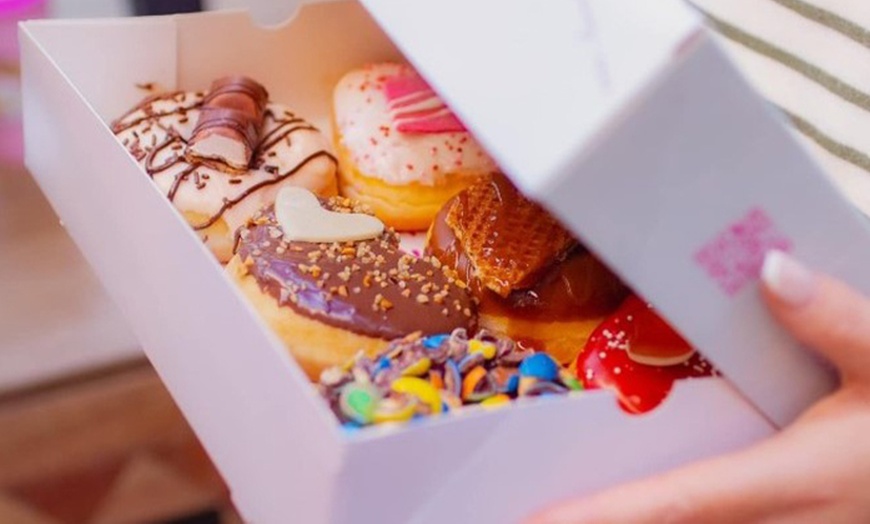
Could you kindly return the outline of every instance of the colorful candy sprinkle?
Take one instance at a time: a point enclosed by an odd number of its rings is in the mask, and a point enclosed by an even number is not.
[[[474,339],[469,341],[468,350],[470,354],[481,354],[487,361],[495,357],[497,349],[495,345],[491,343]]]
[[[329,369],[322,374],[319,389],[348,431],[371,424],[407,422],[431,415],[442,414],[475,403],[486,409],[501,407],[517,397],[563,394],[582,389],[580,381],[545,354],[532,352],[503,337],[496,337],[483,330],[470,339],[464,329],[458,329],[449,335],[436,335],[425,337],[414,335],[392,342],[387,349],[372,359],[361,354],[347,365]]]
[[[431,367],[432,362],[429,358],[424,357],[414,362],[402,370],[402,375],[407,376],[413,376],[417,377],[422,376],[428,372]]]
[[[340,399],[341,412],[351,420],[360,424],[370,424],[374,419],[374,414],[381,397],[380,392],[370,384],[351,383],[344,386],[341,392]]]
[[[450,335],[444,334],[440,334],[427,337],[423,340],[423,344],[425,348],[430,349],[436,349],[440,348],[442,344],[449,339]]]
[[[549,381],[553,381],[557,379],[559,375],[560,367],[552,357],[544,353],[536,353],[525,358],[520,365],[519,370],[520,375],[526,377],[533,377],[542,380]]]
[[[442,413],[442,401],[438,390],[433,387],[431,383],[422,379],[414,377],[400,377],[393,382],[391,386],[391,390],[397,393],[403,393],[411,395],[415,397],[423,403],[429,406],[430,412],[434,414]]]
[[[500,394],[493,396],[486,399],[481,402],[480,405],[487,408],[495,408],[500,407],[509,403],[511,399],[508,395],[504,394]]]
[[[402,422],[412,419],[417,412],[418,402],[414,397],[406,396],[395,396],[384,399],[378,406],[375,412],[373,421],[376,423],[395,422]]]

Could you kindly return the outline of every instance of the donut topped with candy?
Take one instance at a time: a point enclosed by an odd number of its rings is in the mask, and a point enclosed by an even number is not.
[[[516,343],[509,338],[496,336],[482,329],[471,338],[465,329],[459,328],[450,333],[425,337],[415,334],[393,341],[386,350],[372,358],[360,354],[344,366],[329,368],[322,373],[318,388],[344,426],[352,428],[387,422],[400,422],[423,416],[442,414],[469,404],[479,404],[484,407],[495,407],[516,398],[563,394],[582,389],[580,382],[546,353],[537,353]]]

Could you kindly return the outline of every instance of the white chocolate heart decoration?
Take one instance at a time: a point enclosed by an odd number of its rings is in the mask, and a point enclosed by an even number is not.
[[[324,209],[315,195],[306,189],[298,187],[284,187],[278,193],[275,203],[275,212],[276,218],[283,231],[285,239],[289,241],[318,242],[331,242],[358,241],[376,238],[383,233],[385,226],[379,219],[373,216],[359,213],[340,213]]]

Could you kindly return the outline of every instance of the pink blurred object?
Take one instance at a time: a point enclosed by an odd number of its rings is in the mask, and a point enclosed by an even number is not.
[[[19,52],[17,33],[17,23],[22,20],[45,17],[46,11],[46,0],[0,0],[0,163],[22,164],[23,158],[23,142],[20,111]]]
[[[0,0],[0,61],[18,62],[18,52],[17,21],[35,18],[41,18],[45,16],[45,0]]]

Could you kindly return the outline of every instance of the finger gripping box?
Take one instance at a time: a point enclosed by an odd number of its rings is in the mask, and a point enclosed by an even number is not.
[[[128,321],[159,373],[222,473],[242,514],[251,522],[511,522],[555,501],[738,448],[771,434],[835,385],[833,374],[774,325],[758,297],[757,275],[765,249],[785,249],[865,290],[870,289],[861,269],[870,256],[866,226],[789,137],[778,117],[754,94],[701,29],[697,18],[678,0],[431,1],[367,0],[306,3],[278,27],[257,27],[246,13],[234,12],[116,20],[27,22],[21,25],[26,163]],[[410,60],[482,142],[523,192],[545,205],[722,369],[726,377],[680,382],[664,405],[643,417],[624,414],[607,392],[521,402],[496,411],[471,409],[406,425],[344,432],[295,362],[224,275],[222,268],[111,132],[108,124],[143,96],[136,84],[156,83],[167,89],[204,89],[218,76],[243,73],[265,84],[273,97],[328,131],[332,85],[350,68],[382,60]]]

